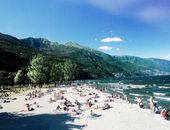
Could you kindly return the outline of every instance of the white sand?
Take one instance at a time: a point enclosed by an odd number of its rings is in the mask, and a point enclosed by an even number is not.
[[[109,102],[112,108],[111,108],[107,110],[102,110],[100,109],[94,110],[94,114],[95,113],[102,116],[94,118],[93,119],[90,115],[90,109],[86,109],[84,105],[81,109],[85,109],[79,117],[72,121],[69,121],[65,122],[65,125],[69,124],[77,126],[79,125],[82,126],[86,126],[81,128],[82,129],[87,130],[169,130],[170,128],[170,122],[168,121],[163,120],[163,118],[159,115],[157,115],[153,113],[149,110],[144,109],[140,109],[137,105],[133,105],[119,99],[118,99],[113,102]],[[23,93],[22,95],[14,96],[18,99],[17,100],[13,100],[9,103],[7,103],[3,104],[4,109],[0,110],[1,113],[6,112],[21,114],[30,114],[34,115],[51,114],[56,114],[57,119],[57,115],[61,113],[66,113],[63,111],[56,111],[55,109],[59,101],[52,103],[48,103],[49,99],[52,95],[49,94],[44,96],[41,98],[37,98],[27,102],[30,102],[28,103],[38,102],[41,107],[36,109],[36,110],[30,112],[26,111],[27,112],[21,112],[21,110],[25,110],[25,96]],[[72,102],[74,102],[76,98],[79,102],[84,103],[88,97],[92,97],[89,94],[85,97],[80,97],[77,92],[73,90],[73,86],[69,88],[56,88],[55,91],[58,92],[61,90],[66,90],[66,94],[62,95]],[[109,94],[103,93],[97,90],[95,90],[86,86],[85,86],[88,90],[89,91],[84,91],[83,94],[87,94],[91,92],[97,92],[100,96],[101,97],[97,99],[99,103],[96,103],[96,106],[103,106],[104,102],[104,101]],[[54,127],[60,127],[59,130],[68,130],[62,126],[62,127],[58,126],[61,125],[56,123],[57,124],[46,128],[52,130],[51,127],[53,127],[53,129],[59,129]],[[71,112],[67,112],[70,116],[74,116],[76,115]],[[73,126],[72,128],[68,128],[74,130],[81,129],[76,127],[75,127]],[[50,120],[46,119],[47,124],[49,120],[49,125],[52,125]],[[3,127],[3,129],[5,130],[5,127]],[[45,89],[42,91],[46,91]],[[0,122],[2,125],[1,121]]]

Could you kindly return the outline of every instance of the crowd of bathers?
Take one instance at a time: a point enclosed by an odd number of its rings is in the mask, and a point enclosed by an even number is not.
[[[162,117],[167,120],[169,118],[170,114],[170,113],[169,109],[163,108],[162,111],[154,100],[154,98],[152,95],[149,100],[149,108],[151,111],[152,112],[156,114],[161,114]],[[141,98],[140,97],[136,97],[137,104],[138,104],[140,108],[144,108],[144,104]]]
[[[98,93],[94,92],[93,92],[87,88],[83,87],[74,87],[71,89],[73,89],[72,93],[73,93],[79,97],[84,99],[83,101],[81,100],[80,102],[79,98],[75,98],[74,100],[70,101],[65,95],[66,92],[68,91],[61,90],[57,92],[55,91],[51,96],[49,100],[49,103],[56,103],[56,107],[55,110],[58,111],[73,112],[78,115],[79,115],[83,112],[82,111],[90,110],[90,115],[93,116],[97,114],[95,113],[94,113],[96,109],[106,110],[111,108],[110,104],[108,103],[114,101],[112,98],[112,97],[107,96],[103,104],[104,105],[99,105],[99,101],[100,97]]]
[[[52,94],[50,93],[54,90],[50,88],[51,89],[47,89],[46,92],[42,92],[42,90],[41,89],[37,89],[30,92],[26,94],[26,96],[25,101],[29,101],[37,98],[40,98],[47,94]],[[38,102],[34,102],[32,103],[27,103],[25,104],[27,111],[31,111],[35,110],[35,109],[40,107]]]
[[[101,103],[99,104],[101,98],[99,94],[95,91],[90,91],[92,90],[87,87],[84,87],[81,86],[77,87],[72,87],[73,91],[70,91],[74,94],[78,96],[77,98],[71,101],[67,97],[67,90],[65,89],[57,91],[51,88],[46,90],[45,92],[42,92],[41,89],[37,89],[30,92],[26,94],[25,102],[26,101],[34,101],[33,103],[26,103],[26,107],[27,111],[32,111],[40,107],[39,103],[35,101],[33,99],[37,98],[41,98],[43,96],[48,94],[51,95],[49,101],[49,103],[56,103],[56,106],[55,111],[75,112],[76,114],[80,114],[85,110],[90,110],[90,115],[95,115],[95,113],[94,113],[96,109],[106,110],[111,108],[110,102],[114,102],[115,100],[120,99],[122,99],[118,101],[126,100],[127,102],[128,100],[127,96],[118,94],[112,94],[108,96],[104,97],[104,102],[101,106]],[[161,116],[165,119],[169,119],[170,113],[170,111],[167,109],[166,108],[160,109],[155,101],[154,102],[154,97],[150,97],[149,104],[149,108],[153,113],[157,114],[161,114]],[[136,97],[136,101],[139,107],[142,108],[146,108],[145,104],[144,104],[142,99],[140,97]],[[0,109],[4,108],[2,106],[2,105],[4,101],[5,100],[0,100]],[[78,100],[82,98],[85,99],[82,101]]]
[[[44,94],[41,90],[41,89],[36,90],[38,89],[34,90],[30,92],[26,95],[27,97],[26,96],[25,100],[29,100],[42,97]]]

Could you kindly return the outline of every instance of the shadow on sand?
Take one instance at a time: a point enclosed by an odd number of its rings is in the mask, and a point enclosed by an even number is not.
[[[17,114],[11,113],[0,113],[0,130],[70,130],[73,128],[81,129],[85,126],[83,125],[79,125],[71,124],[70,122],[74,121],[75,118],[70,116],[69,114],[50,114],[32,115]],[[69,123],[65,123],[68,121],[69,121]]]

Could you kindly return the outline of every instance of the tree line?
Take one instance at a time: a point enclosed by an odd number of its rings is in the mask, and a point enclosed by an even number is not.
[[[66,60],[68,59],[59,62],[55,61],[48,61],[50,60],[46,57],[42,55],[35,55],[31,60],[29,66],[21,68],[18,72],[14,73],[10,72],[0,71],[0,86],[10,85],[11,86],[16,85],[14,84],[21,85],[31,84],[34,86],[38,85],[38,86],[42,87],[44,83],[45,84],[54,83],[56,86],[56,84],[70,81],[74,80],[76,77],[77,65],[70,60]]]

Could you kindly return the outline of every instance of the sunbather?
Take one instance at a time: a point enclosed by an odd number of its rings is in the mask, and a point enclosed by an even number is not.
[[[30,104],[26,104],[27,110],[29,111],[33,111],[34,109]]]
[[[168,110],[167,110],[164,108],[161,112],[161,116],[165,119],[167,119],[168,115]]]
[[[37,108],[39,108],[39,104],[36,102],[32,103],[34,104],[26,104],[27,109],[28,111],[32,111],[36,109]]]
[[[106,110],[110,108],[111,108],[109,104],[107,103],[106,102],[102,108],[102,110]]]
[[[97,118],[95,117],[100,117],[101,115],[94,113],[92,109],[90,112],[90,115],[93,119],[93,117]]]

